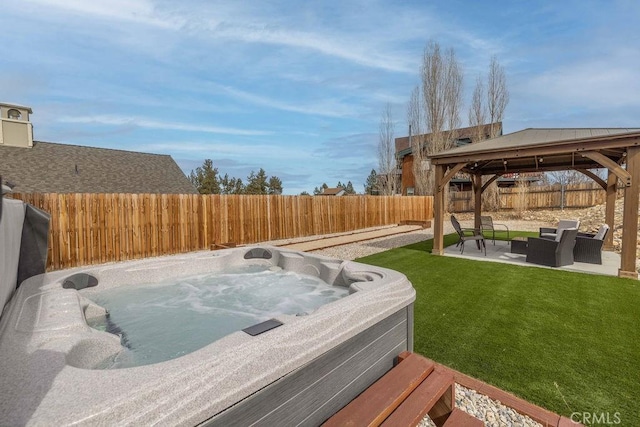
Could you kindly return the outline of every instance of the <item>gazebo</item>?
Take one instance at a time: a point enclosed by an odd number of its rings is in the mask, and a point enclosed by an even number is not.
[[[504,174],[566,170],[580,171],[598,183],[606,192],[605,221],[613,231],[617,183],[624,187],[623,229],[621,263],[618,273],[618,277],[638,278],[636,267],[636,255],[640,182],[640,128],[568,128],[538,129],[529,128],[524,130],[431,155],[430,162],[435,168],[434,211],[434,238],[433,253],[441,255],[444,251],[443,242],[443,227],[445,204],[444,191],[451,179],[460,171],[468,173],[473,183],[475,206],[475,228],[480,226],[482,192],[495,180]],[[599,177],[589,169],[605,168],[609,171],[606,180]],[[604,246],[611,249],[613,233],[609,233]],[[486,183],[482,183],[482,176],[492,176]]]

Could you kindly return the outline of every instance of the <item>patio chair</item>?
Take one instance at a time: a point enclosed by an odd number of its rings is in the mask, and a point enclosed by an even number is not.
[[[532,237],[528,238],[527,247],[526,262],[555,267],[570,265],[574,263],[573,251],[575,244],[578,231],[577,228],[562,229],[554,241],[547,238],[538,238]]]
[[[578,233],[574,250],[574,261],[595,264],[602,264],[602,249],[605,238],[609,230],[609,226],[607,224],[603,224],[595,234],[582,233]]]
[[[557,227],[553,228],[541,227],[539,230],[539,237],[548,239],[552,240],[556,240],[557,236],[560,232],[560,231],[565,229],[574,228],[579,229],[580,224],[580,220],[560,220]]]
[[[459,237],[459,241],[457,242],[456,247],[459,245],[461,246],[461,253],[465,252],[464,251],[464,243],[469,240],[476,241],[479,250],[483,249],[486,257],[486,246],[484,237],[481,230],[475,229],[462,228],[457,220],[454,215],[451,215],[451,222]]]
[[[490,230],[492,233],[492,238],[494,246],[495,244],[495,227],[505,227],[507,234],[507,239],[509,239],[509,229],[506,224],[502,224],[494,223],[491,216],[481,216],[481,229],[484,233],[484,230]]]

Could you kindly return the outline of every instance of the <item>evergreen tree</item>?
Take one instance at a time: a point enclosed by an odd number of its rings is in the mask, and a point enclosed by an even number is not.
[[[229,178],[228,174],[225,174],[224,177],[220,178],[221,194],[231,194],[231,191],[233,178]]]
[[[278,195],[282,194],[283,189],[282,188],[282,182],[279,178],[275,176],[271,176],[268,183],[268,194],[273,195]]]
[[[221,190],[221,194],[244,194],[244,187],[241,179],[237,178],[230,177],[226,173],[225,176],[220,179]]]
[[[378,184],[377,174],[374,168],[371,172],[370,174],[367,178],[366,182],[364,186],[365,194],[369,194],[370,195],[374,194],[378,194],[378,188],[377,190]]]
[[[313,194],[316,195],[322,194],[325,189],[329,188],[327,184],[325,183],[324,182],[320,188],[316,187],[314,189]]]
[[[200,194],[220,194],[220,183],[218,177],[218,169],[213,167],[213,163],[211,159],[206,159],[204,162],[202,167],[197,167],[194,173],[192,169],[189,179],[196,188]]]
[[[356,194],[355,189],[354,191],[353,185],[351,181],[348,181],[348,182],[345,188],[345,193],[350,195],[352,194]]]
[[[233,192],[229,194],[237,194],[235,195],[244,194],[245,192],[245,187],[241,178],[234,178],[234,181],[232,191]]]
[[[245,188],[245,194],[252,194],[256,195],[267,194],[268,185],[266,172],[261,167],[257,175],[253,170],[247,178],[247,184]]]

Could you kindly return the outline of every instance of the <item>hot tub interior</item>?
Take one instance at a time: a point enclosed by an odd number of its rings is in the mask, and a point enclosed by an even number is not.
[[[245,266],[226,267],[216,272],[177,278],[154,283],[118,287],[96,292],[91,296],[91,300],[106,310],[106,315],[93,318],[87,323],[93,328],[119,335],[124,350],[95,368],[120,368],[138,366],[166,361],[189,353],[205,346],[225,336],[281,315],[306,316],[321,306],[348,295],[350,290],[344,286],[333,286],[314,276],[288,271],[270,264],[248,262]]]

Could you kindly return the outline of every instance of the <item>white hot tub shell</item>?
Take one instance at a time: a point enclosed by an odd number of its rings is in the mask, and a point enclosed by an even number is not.
[[[0,328],[0,425],[147,425],[151,424],[170,425],[317,425],[337,411],[392,367],[396,356],[404,350],[412,351],[414,290],[405,276],[392,270],[272,247],[262,246],[166,257],[64,270],[32,277],[21,284],[3,311]],[[242,263],[263,264],[318,277],[331,285],[349,287],[349,296],[323,306],[306,316],[281,315],[276,318],[282,325],[255,336],[238,331],[182,357],[151,365],[120,369],[95,369],[123,349],[118,336],[89,327],[86,319],[105,314],[103,309],[91,300],[93,293],[110,287],[128,286],[210,272],[223,267]],[[97,286],[86,287],[89,276],[97,278]]]

